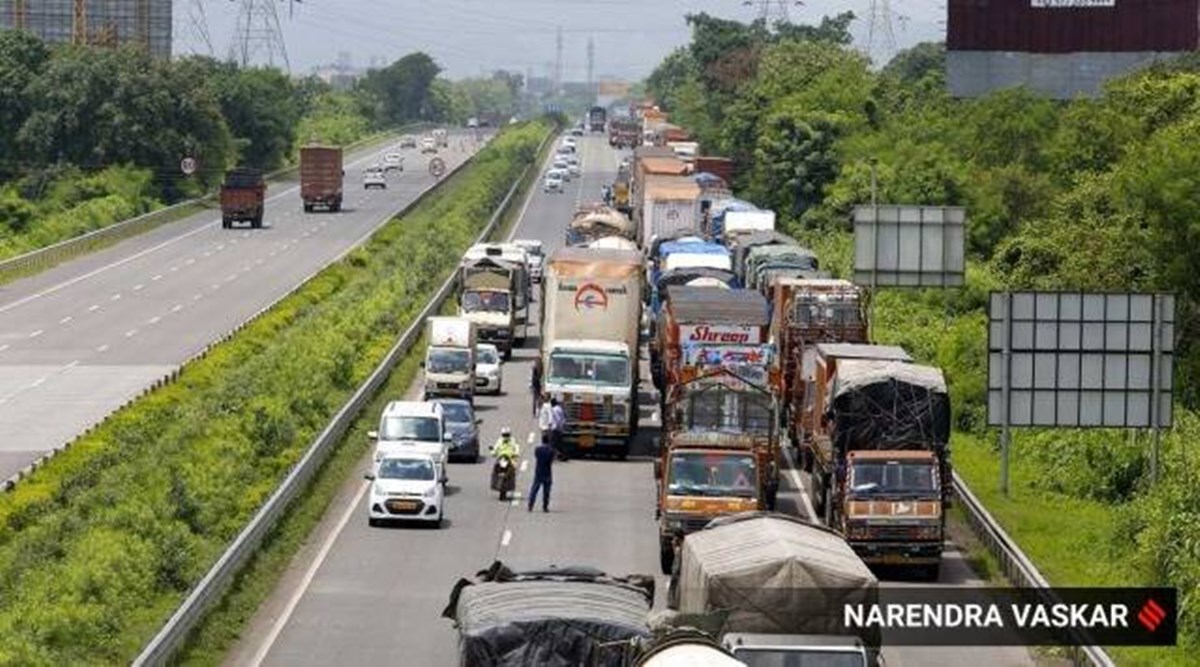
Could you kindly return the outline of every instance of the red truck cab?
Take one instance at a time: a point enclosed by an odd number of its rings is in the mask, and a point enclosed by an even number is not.
[[[232,228],[234,222],[249,222],[252,228],[261,228],[264,214],[266,186],[260,171],[253,169],[237,168],[228,172],[220,190],[219,198],[222,214],[222,227],[227,229]]]

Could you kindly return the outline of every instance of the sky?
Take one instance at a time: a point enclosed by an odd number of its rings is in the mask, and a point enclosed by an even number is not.
[[[586,81],[588,38],[595,40],[595,74],[633,81],[646,77],[671,50],[689,41],[684,14],[704,12],[720,17],[748,21],[758,16],[761,0],[441,0],[299,0],[289,7],[288,0],[275,0],[291,71],[298,74],[308,73],[315,67],[335,63],[344,51],[355,67],[367,67],[374,57],[385,64],[413,51],[422,50],[434,57],[449,78],[476,76],[501,68],[545,77],[556,57],[556,27],[563,29],[564,80]],[[945,0],[805,0],[803,4],[787,1],[792,22],[818,23],[821,16],[851,10],[859,17],[852,28],[859,48],[866,50],[871,5],[890,5],[895,46],[901,49],[921,41],[940,40],[944,35]],[[226,58],[233,40],[239,5],[247,0],[175,0],[175,53],[206,52],[206,48],[190,28],[189,7],[203,7],[215,56]],[[885,61],[891,52],[880,21],[871,55],[878,61]],[[266,63],[265,50],[254,60]]]

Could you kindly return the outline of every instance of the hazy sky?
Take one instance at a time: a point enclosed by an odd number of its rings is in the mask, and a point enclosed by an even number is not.
[[[289,9],[287,0],[276,0],[292,72],[302,73],[337,60],[339,52],[349,52],[354,66],[367,66],[373,56],[391,61],[417,49],[431,54],[452,79],[503,68],[545,76],[555,58],[555,29],[562,26],[565,80],[586,80],[586,47],[589,36],[595,41],[595,73],[631,79],[645,78],[669,51],[690,39],[683,15],[700,12],[747,21],[757,16],[760,0],[747,7],[742,0],[430,0],[299,0]],[[226,57],[232,40],[240,0],[175,0],[177,54],[195,51],[199,42],[192,37],[187,19],[189,4],[199,3],[205,11],[216,56]],[[942,39],[945,0],[890,0],[894,37],[899,49],[929,39]],[[859,47],[866,47],[871,0],[806,0],[804,5],[788,2],[792,21],[816,23],[820,17],[851,9],[859,18],[853,28]],[[877,35],[875,57],[887,59],[886,40]],[[875,5],[890,4],[884,0],[876,0]]]

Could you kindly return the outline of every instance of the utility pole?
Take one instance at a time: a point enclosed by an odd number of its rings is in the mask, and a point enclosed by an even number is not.
[[[556,29],[556,57],[554,77],[554,94],[561,94],[563,81],[563,33],[561,25]]]
[[[239,9],[234,38],[230,51],[230,59],[245,67],[250,65],[260,53],[265,54],[266,64],[273,66],[280,62],[285,70],[290,72],[290,63],[288,58],[277,11],[273,0],[239,0]]]
[[[743,6],[756,6],[758,10],[758,19],[769,25],[776,23],[790,23],[790,17],[789,6],[803,6],[802,0],[743,0]]]
[[[890,0],[871,0],[869,8],[868,23],[867,55],[873,56],[877,38],[882,39],[884,47],[889,55],[895,51],[896,44],[893,26],[894,15],[891,6]]]
[[[593,94],[594,80],[595,52],[594,49],[594,42],[593,38],[589,36],[587,47],[587,88],[589,95]]]

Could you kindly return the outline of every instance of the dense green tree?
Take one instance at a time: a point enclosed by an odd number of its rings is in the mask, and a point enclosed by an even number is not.
[[[810,208],[820,204],[824,195],[824,188],[836,178],[838,169],[835,146],[841,122],[836,116],[819,112],[805,112],[796,106],[772,114],[765,119],[759,138],[756,154],[756,172],[759,188],[756,199],[785,214],[798,217]]]
[[[366,97],[368,107],[374,115],[375,121],[379,126],[394,126],[432,117],[436,109],[429,90],[441,69],[426,53],[416,52],[407,55],[384,68],[370,71],[360,84],[360,90]]]
[[[17,134],[30,111],[31,100],[27,92],[28,87],[40,74],[50,56],[49,51],[41,40],[24,31],[0,31],[0,177],[17,173],[26,161],[20,159],[15,141]]]

